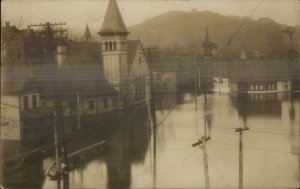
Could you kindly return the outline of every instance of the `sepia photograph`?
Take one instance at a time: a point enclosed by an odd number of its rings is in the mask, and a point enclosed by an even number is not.
[[[1,88],[0,161],[0,189],[272,189],[300,189],[300,0],[1,0]]]

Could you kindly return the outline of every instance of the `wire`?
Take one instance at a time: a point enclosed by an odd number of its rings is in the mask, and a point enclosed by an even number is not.
[[[218,55],[228,46],[232,43],[233,38],[237,35],[245,24],[249,21],[251,17],[255,12],[263,1],[264,0],[260,0],[260,1],[252,11],[249,15],[244,21],[237,29],[230,37],[226,44],[225,44],[217,54]]]

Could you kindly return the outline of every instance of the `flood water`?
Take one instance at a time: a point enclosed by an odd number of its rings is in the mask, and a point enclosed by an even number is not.
[[[84,147],[88,138],[96,137],[94,141],[106,140],[111,145],[108,150],[87,160],[79,161],[71,171],[69,175],[70,188],[205,188],[205,182],[203,151],[198,146],[192,148],[192,144],[198,141],[205,134],[210,137],[206,144],[208,163],[209,180],[211,188],[239,188],[239,133],[235,132],[235,128],[246,127],[250,129],[243,132],[243,174],[244,188],[295,188],[299,185],[300,179],[299,171],[300,167],[299,149],[300,149],[299,97],[289,94],[284,94],[264,100],[264,97],[253,98],[254,100],[239,98],[226,93],[215,92],[207,95],[206,104],[203,95],[197,96],[197,110],[194,96],[190,94],[185,94],[178,103],[173,95],[165,95],[161,97],[156,106],[157,126],[156,132],[149,123],[147,109],[136,110],[129,116],[125,117],[116,128],[108,134],[102,133],[98,140],[97,134],[78,139],[77,143]],[[20,175],[30,178],[24,186],[47,188],[56,188],[56,181],[52,181],[49,177],[45,177],[43,173],[55,157],[50,157],[39,163],[34,163],[36,167],[32,166]],[[15,179],[22,179],[19,174]]]
[[[199,147],[192,147],[192,143],[198,141],[204,134],[205,125],[207,125],[207,133],[211,138],[207,143],[209,179],[211,188],[238,188],[239,176],[239,134],[235,132],[235,128],[248,126],[250,130],[243,132],[243,172],[244,188],[295,188],[300,184],[299,171],[300,165],[299,148],[300,142],[299,133],[299,98],[288,97],[267,102],[263,101],[244,102],[232,97],[228,94],[213,93],[207,96],[206,104],[203,96],[198,96],[197,110],[195,110],[195,101],[192,95],[186,94],[180,102],[176,103],[172,99],[165,96],[165,100],[159,105],[156,112],[157,118],[157,132],[154,136],[148,125],[147,118],[137,117],[139,124],[134,123],[118,130],[108,139],[112,147],[104,155],[82,165],[70,173],[70,187],[75,188],[205,188],[203,153]],[[46,178],[43,184],[43,188],[55,188],[57,183]],[[50,158],[44,161],[45,166]]]

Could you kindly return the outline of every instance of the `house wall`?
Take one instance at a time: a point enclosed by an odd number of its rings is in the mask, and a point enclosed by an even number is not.
[[[280,81],[278,82],[277,83],[277,91],[279,92],[286,91],[290,91],[291,89],[291,82],[289,81]]]
[[[232,92],[237,92],[237,91],[249,93],[271,93],[278,92],[291,91],[291,81],[278,81],[276,82],[251,82],[235,83],[231,83],[230,86]]]
[[[231,82],[230,87],[231,92],[237,92],[238,90],[238,85],[236,83],[232,83]]]
[[[146,58],[142,47],[140,43],[137,51],[133,60],[129,74],[129,79],[130,83],[129,88],[129,93],[134,103],[137,103],[141,101],[146,101],[148,104],[150,97],[150,72],[146,59]],[[140,81],[141,79],[142,83],[138,81]]]

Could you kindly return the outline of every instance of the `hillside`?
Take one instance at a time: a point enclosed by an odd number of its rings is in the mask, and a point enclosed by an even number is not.
[[[244,21],[246,17],[230,16],[224,16],[215,12],[205,11],[200,12],[195,10],[190,12],[176,11],[169,12],[158,16],[139,24],[129,28],[130,34],[129,38],[140,38],[145,47],[152,46],[157,46],[163,49],[172,48],[180,48],[198,53],[201,49],[205,34],[206,27],[208,27],[211,41],[217,43],[220,49],[226,44],[230,37]],[[234,38],[229,46],[225,48],[222,54],[225,55],[235,55],[240,53],[242,48],[244,48],[249,52],[257,50],[265,56],[278,55],[286,52],[290,45],[288,36],[281,31],[286,28],[286,25],[279,24],[268,18],[261,18],[257,20],[249,20],[242,28]],[[293,47],[298,49],[297,42],[299,42],[299,35],[300,27],[297,25],[296,33],[293,38]]]

